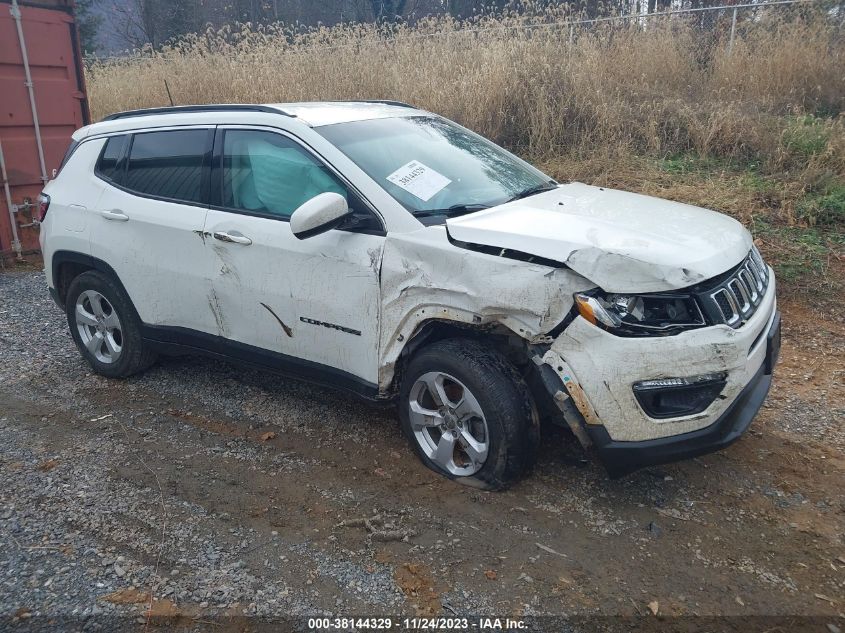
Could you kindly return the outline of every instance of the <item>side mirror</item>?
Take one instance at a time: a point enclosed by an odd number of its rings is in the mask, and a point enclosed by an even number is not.
[[[291,230],[297,239],[306,239],[330,230],[340,224],[351,213],[345,198],[339,194],[332,192],[325,192],[314,197],[304,203],[294,211],[290,219]]]

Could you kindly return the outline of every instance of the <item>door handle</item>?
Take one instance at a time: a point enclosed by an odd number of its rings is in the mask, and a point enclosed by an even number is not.
[[[231,232],[214,232],[213,237],[220,241],[245,245],[250,245],[253,241],[236,230]]]
[[[113,209],[109,210],[102,210],[100,213],[102,217],[108,220],[117,221],[126,221],[130,218],[128,216],[118,209]]]

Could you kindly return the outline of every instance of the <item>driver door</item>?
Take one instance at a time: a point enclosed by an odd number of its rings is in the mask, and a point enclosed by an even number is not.
[[[316,156],[292,138],[277,131],[221,126],[216,133],[212,175],[211,207],[206,218],[204,232],[211,268],[211,298],[209,306],[228,352],[248,360],[272,365],[307,378],[358,391],[377,390],[380,301],[379,270],[385,236],[380,222],[354,191]],[[291,233],[289,218],[295,209],[309,199],[328,190],[344,196],[357,217],[356,230],[340,227],[301,241]]]

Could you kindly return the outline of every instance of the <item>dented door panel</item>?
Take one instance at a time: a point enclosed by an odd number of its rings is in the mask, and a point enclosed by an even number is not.
[[[215,319],[217,334],[221,337],[281,354],[322,364],[346,372],[371,383],[376,383],[379,310],[379,292],[378,273],[384,237],[334,230],[302,241],[294,237],[287,221],[243,215],[229,211],[209,210],[204,232],[193,237],[205,245],[210,262],[211,282],[205,308]],[[239,234],[249,239],[251,244],[223,241],[214,237],[215,233]]]

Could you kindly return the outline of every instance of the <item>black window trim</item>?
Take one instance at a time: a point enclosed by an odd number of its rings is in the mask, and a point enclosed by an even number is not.
[[[56,177],[60,173],[64,167],[69,161],[72,156],[80,146],[82,144],[82,140],[76,140],[72,139],[65,153],[59,166],[56,170]]]
[[[108,177],[100,170],[100,165],[107,147],[110,140],[120,137],[126,137],[126,141],[119,156],[116,159],[114,172],[119,174],[119,169],[123,167],[123,162],[127,154],[127,150],[130,144],[131,137],[131,133],[121,132],[104,137],[105,141],[99,152],[95,165],[94,172],[95,176],[107,183],[117,186],[118,181]]]
[[[235,124],[225,124],[216,126],[212,155],[209,187],[208,208],[229,213],[290,223],[290,218],[277,215],[229,207],[222,204],[223,178],[222,167],[223,139],[227,131],[253,131],[279,134],[293,143],[318,162],[325,166],[347,189],[351,194],[356,196],[369,211],[382,229],[369,229],[339,226],[336,230],[380,236],[387,236],[384,220],[366,196],[334,167],[328,160],[301,138],[284,129],[265,125]]]
[[[123,131],[107,136],[107,139],[117,136],[126,135],[130,138],[125,146],[124,151],[118,163],[121,173],[120,182],[106,178],[95,168],[95,173],[100,179],[124,192],[137,197],[171,203],[208,209],[210,182],[211,161],[215,131],[215,125],[203,125],[177,126],[162,129],[157,128]],[[184,131],[190,130],[206,130],[206,144],[201,171],[201,182],[200,187],[201,201],[189,201],[140,192],[129,188],[123,184],[128,170],[129,157],[135,136],[139,134]],[[96,162],[99,164],[100,156]],[[105,148],[104,144],[101,155]]]

